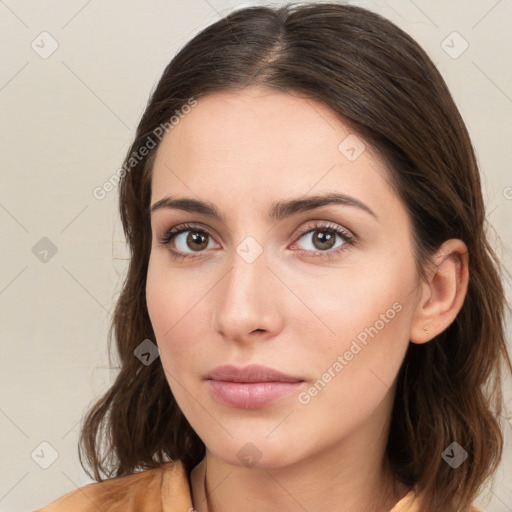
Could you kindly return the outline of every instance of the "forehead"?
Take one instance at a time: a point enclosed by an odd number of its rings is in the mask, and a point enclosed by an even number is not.
[[[188,196],[195,195],[211,201],[235,200],[267,203],[287,197],[333,192],[355,195],[363,201],[379,205],[396,199],[387,182],[388,174],[382,163],[366,144],[327,106],[314,100],[293,94],[256,87],[233,92],[218,92],[199,98],[197,104],[164,137],[158,148],[152,175],[152,204],[169,193]]]

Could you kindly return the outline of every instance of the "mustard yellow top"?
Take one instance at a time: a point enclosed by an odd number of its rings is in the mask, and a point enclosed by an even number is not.
[[[174,461],[163,465],[159,468],[140,472],[135,474],[106,480],[102,482],[90,484],[72,491],[46,506],[33,512],[99,512],[165,512],[192,512],[192,499],[189,479],[185,467],[181,461]],[[421,512],[419,506],[421,497],[414,488],[400,500],[395,505],[389,512]],[[474,506],[470,512],[483,512]]]

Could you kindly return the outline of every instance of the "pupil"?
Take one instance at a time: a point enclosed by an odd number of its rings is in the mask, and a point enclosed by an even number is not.
[[[206,238],[207,237],[203,236],[197,232],[191,232],[188,237],[187,242],[192,242],[192,246],[194,244],[198,244],[199,242],[200,246],[199,249],[203,249],[207,244],[207,242],[205,245]],[[204,243],[200,244],[201,240],[201,238],[203,242]]]
[[[319,241],[320,247],[318,248],[324,249],[328,249],[331,247],[335,237],[331,234],[328,233],[324,231],[320,232],[319,233],[319,234],[315,236],[315,241]],[[328,243],[331,242],[330,244]]]

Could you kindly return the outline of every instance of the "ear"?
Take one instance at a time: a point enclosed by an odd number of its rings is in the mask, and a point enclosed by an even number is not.
[[[417,344],[426,343],[449,327],[456,317],[462,307],[467,291],[469,279],[469,257],[467,247],[463,241],[458,239],[450,239],[443,243],[436,253],[433,258],[434,265],[429,272],[428,282],[421,281],[420,298],[416,307],[411,324],[410,341]]]

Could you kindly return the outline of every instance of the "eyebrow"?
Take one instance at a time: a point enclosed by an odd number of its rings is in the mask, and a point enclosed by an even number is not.
[[[290,216],[332,204],[354,207],[366,212],[378,220],[378,217],[372,209],[362,202],[353,197],[337,193],[331,193],[323,195],[318,195],[295,199],[279,201],[272,203],[267,218],[271,222],[275,222]],[[167,196],[158,201],[151,206],[150,213],[163,209],[176,209],[205,215],[216,219],[223,223],[225,219],[213,203],[192,198],[174,198],[171,196]]]

